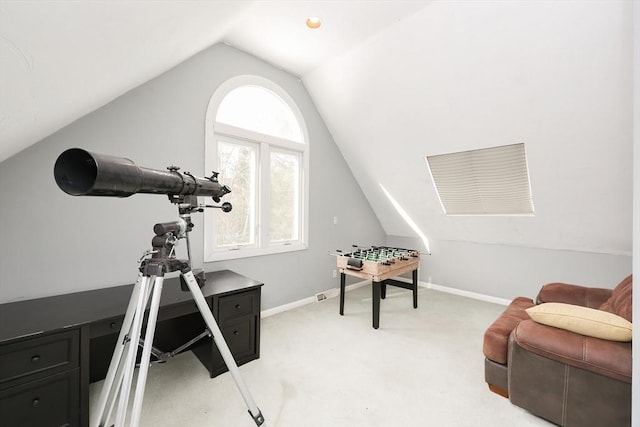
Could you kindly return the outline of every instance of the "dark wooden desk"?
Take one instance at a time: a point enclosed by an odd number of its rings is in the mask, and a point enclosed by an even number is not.
[[[4,304],[0,305],[0,424],[25,427],[60,426],[87,426],[89,421],[89,383],[104,378],[134,285],[121,286]],[[207,281],[202,291],[238,364],[242,364],[259,357],[260,299],[261,283],[228,270],[206,273]],[[181,291],[178,278],[171,278],[164,281],[154,345],[169,352],[205,330],[205,325],[190,293]],[[209,370],[212,377],[226,371],[226,367],[213,341],[210,337],[193,351]]]

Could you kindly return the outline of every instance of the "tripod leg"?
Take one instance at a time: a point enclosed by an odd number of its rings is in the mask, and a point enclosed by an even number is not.
[[[217,323],[210,310],[194,276],[192,271],[188,270],[183,276],[205,322],[212,334],[216,345],[218,348],[249,410],[249,412],[258,426],[264,425],[264,418],[254,401],[240,373],[237,365]]]
[[[134,286],[133,290],[116,345],[103,386],[92,421],[90,425],[94,427],[106,426],[112,410],[115,397],[118,392],[122,375],[122,367],[123,355],[126,351],[129,341],[125,338],[129,335],[139,298],[144,297],[140,292],[140,284],[142,279],[142,275],[140,272]]]
[[[138,298],[137,305],[130,334],[127,341],[129,341],[126,356],[123,367],[124,368],[122,381],[120,385],[120,393],[115,425],[117,427],[123,427],[126,419],[129,397],[133,376],[138,348],[137,343],[139,342],[144,315],[144,313],[149,294],[147,289],[151,281],[149,276],[143,276],[140,286],[140,294],[146,296],[147,298]]]
[[[149,311],[144,342],[143,350],[141,358],[135,393],[130,426],[138,426],[148,370],[150,362],[151,351],[161,296],[164,277],[160,276],[155,276],[155,282],[151,286],[153,289],[153,295]]]

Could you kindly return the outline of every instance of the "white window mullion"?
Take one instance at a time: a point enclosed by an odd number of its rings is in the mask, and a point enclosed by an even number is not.
[[[267,246],[269,241],[269,226],[270,186],[270,178],[269,174],[270,166],[270,149],[269,144],[263,142],[260,145],[259,185],[259,198],[258,203],[259,219],[260,223],[258,228],[259,232],[259,241],[258,246],[263,247]]]

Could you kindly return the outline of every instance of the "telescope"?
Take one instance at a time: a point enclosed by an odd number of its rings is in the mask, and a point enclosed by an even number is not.
[[[104,384],[97,405],[92,426],[103,427],[111,424],[109,420],[118,398],[115,425],[122,426],[127,418],[130,392],[133,384],[133,374],[138,358],[138,347],[142,347],[129,426],[138,427],[145,385],[152,352],[155,356],[164,361],[187,348],[202,338],[211,336],[234,380],[257,426],[264,425],[264,417],[255,403],[241,376],[235,360],[200,288],[204,285],[204,271],[191,269],[191,253],[188,234],[194,227],[190,217],[191,212],[202,212],[204,208],[219,208],[224,212],[232,211],[231,203],[225,202],[220,206],[198,205],[198,196],[210,196],[217,204],[223,196],[231,192],[228,186],[218,183],[218,173],[212,172],[211,177],[199,178],[188,172],[181,173],[177,166],[169,166],[166,171],[139,167],[132,160],[126,158],[94,153],[78,148],[73,148],[62,152],[54,164],[54,178],[60,189],[69,195],[87,196],[127,197],[137,193],[164,194],[178,207],[180,217],[178,221],[155,224],[151,250],[147,250],[139,261],[139,274],[121,328]],[[190,292],[207,327],[203,333],[169,353],[160,352],[153,346],[153,342],[165,273],[170,273],[180,271],[180,281],[182,289]],[[188,260],[183,260],[176,258],[175,247],[179,239],[185,238],[187,243]],[[143,325],[146,321],[143,340]]]
[[[54,168],[54,174],[55,180],[60,189],[66,193],[75,196],[90,196],[127,197],[137,193],[158,194],[167,195],[172,203],[181,203],[186,196],[201,196],[212,197],[217,204],[221,197],[231,192],[230,188],[218,182],[218,173],[213,172],[211,177],[199,178],[188,172],[183,173],[178,172],[179,167],[169,166],[166,171],[147,168],[137,166],[134,162],[126,158],[94,153],[78,148],[72,148],[63,152],[56,161]]]

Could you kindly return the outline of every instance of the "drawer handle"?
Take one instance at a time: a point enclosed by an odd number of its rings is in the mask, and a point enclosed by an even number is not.
[[[32,401],[32,406],[34,407],[38,406],[40,402],[39,398],[34,398]]]
[[[241,308],[240,307],[240,304],[236,304],[235,307],[237,309]]]
[[[110,324],[110,328],[113,329],[115,329],[117,325],[116,322],[111,322]]]
[[[239,335],[239,330],[238,332],[237,330],[233,332],[235,336],[236,335]]]
[[[35,364],[35,363],[39,363],[40,359],[40,356],[38,355],[34,355],[33,357],[32,355],[31,362]]]

